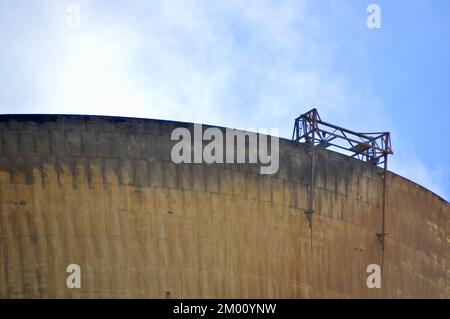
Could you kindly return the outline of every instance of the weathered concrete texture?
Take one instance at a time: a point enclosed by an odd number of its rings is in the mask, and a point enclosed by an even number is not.
[[[171,142],[170,135],[175,126],[192,129],[192,124],[150,120],[84,116],[0,116],[0,297],[45,297],[53,298],[140,297],[171,298],[224,297],[264,298],[345,297],[450,297],[450,209],[448,203],[425,189],[395,174],[388,173],[386,224],[387,237],[381,289],[368,289],[366,267],[372,263],[381,264],[381,250],[376,235],[381,229],[382,181],[375,167],[333,152],[317,151],[313,228],[311,233],[305,214],[310,176],[309,156],[304,147],[285,140],[280,141],[280,171],[272,176],[260,175],[258,165],[192,164],[175,165],[170,161]],[[66,266],[73,263],[81,265],[82,289],[67,289],[66,284]]]

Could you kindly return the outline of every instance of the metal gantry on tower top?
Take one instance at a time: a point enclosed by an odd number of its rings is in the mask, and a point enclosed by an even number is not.
[[[340,150],[345,154],[364,161],[373,163],[377,165],[382,164],[386,161],[389,154],[393,154],[391,146],[390,136],[390,132],[364,133],[358,133],[348,129],[344,128],[322,121],[318,112],[315,108],[296,118],[294,128],[292,140],[309,144],[321,148],[328,148]]]
[[[364,133],[360,133],[328,123],[322,120],[316,108],[314,108],[296,118],[293,133],[292,140],[297,142],[304,143],[310,147],[309,150],[311,161],[311,176],[308,200],[308,207],[306,213],[309,223],[310,228],[312,229],[312,221],[314,194],[314,171],[315,167],[314,152],[316,148],[325,148],[339,151],[351,157],[377,165],[382,165],[383,169],[380,174],[383,184],[381,233],[376,233],[384,253],[384,246],[386,233],[385,228],[386,176],[388,155],[393,154],[389,132]]]

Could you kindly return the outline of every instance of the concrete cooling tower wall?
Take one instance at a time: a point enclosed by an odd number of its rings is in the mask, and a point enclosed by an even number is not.
[[[334,297],[343,298],[450,297],[450,208],[447,202],[419,185],[392,173],[387,174],[386,213],[386,237],[384,253],[376,234],[380,232],[382,211],[382,182],[378,169],[373,165],[328,150],[317,150],[315,157],[314,211],[311,229],[306,214],[310,176],[310,157],[305,145],[280,139],[278,173],[264,176],[256,164],[176,164],[171,160],[172,132],[177,127],[193,128],[193,124],[153,120],[89,116],[34,115],[1,115],[0,120],[0,298],[65,298],[312,298]],[[381,288],[368,289],[369,264],[383,264]],[[81,287],[72,289],[67,286],[67,267],[70,263],[80,266]]]

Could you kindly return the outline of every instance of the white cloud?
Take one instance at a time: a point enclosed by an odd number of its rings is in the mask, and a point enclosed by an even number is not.
[[[61,19],[53,19],[53,25],[62,24],[48,34],[36,34],[37,38],[46,37],[52,41],[36,43],[20,51],[33,53],[29,77],[36,76],[32,79],[39,94],[36,104],[50,112],[71,113],[106,114],[174,119],[232,126],[275,126],[284,127],[287,122],[310,105],[341,112],[345,112],[342,89],[346,85],[341,77],[328,74],[322,66],[326,59],[324,53],[319,18],[310,14],[303,1],[272,2],[252,1],[247,2],[233,1],[224,3],[171,1],[136,2],[123,13],[107,1],[94,3],[81,2],[81,29],[67,30],[64,6],[58,11],[51,7],[51,13],[60,12]],[[48,64],[44,56],[49,50],[56,58]],[[36,60],[36,51],[43,56]]]

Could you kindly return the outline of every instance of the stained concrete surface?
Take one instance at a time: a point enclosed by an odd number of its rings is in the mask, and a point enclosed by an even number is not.
[[[382,263],[382,253],[376,234],[381,231],[382,183],[378,169],[372,165],[326,150],[317,151],[312,232],[305,215],[310,177],[310,158],[305,146],[280,139],[280,169],[276,175],[261,175],[257,164],[173,164],[169,154],[175,141],[170,140],[171,131],[177,127],[194,128],[190,123],[110,117],[46,115],[0,115],[0,297],[5,298],[268,298],[450,298],[450,208],[447,202],[419,185],[392,173],[387,174],[386,244],[381,289],[368,289],[366,285],[366,265]],[[81,266],[81,289],[66,288],[66,266],[73,263]]]

